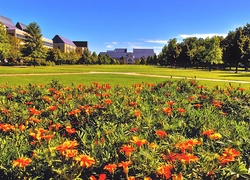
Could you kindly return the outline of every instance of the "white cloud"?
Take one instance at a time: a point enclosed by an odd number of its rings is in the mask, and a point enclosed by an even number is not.
[[[168,44],[168,40],[146,40],[145,42],[151,43],[164,44]]]
[[[106,44],[106,48],[110,49],[114,47],[114,46],[118,44],[118,42],[106,42],[108,43],[104,43]]]
[[[184,39],[190,37],[204,38],[204,39],[208,37],[210,37],[210,38],[214,36],[221,36],[225,37],[228,35],[226,34],[220,34],[212,33],[206,34],[202,34],[196,33],[198,34],[181,34],[178,36]]]

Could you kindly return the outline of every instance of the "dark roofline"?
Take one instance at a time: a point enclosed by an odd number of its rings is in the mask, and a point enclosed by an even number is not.
[[[72,41],[68,39],[58,35],[55,35],[53,39],[52,38],[54,44],[55,43],[64,43],[69,45],[76,46]]]
[[[83,47],[88,48],[88,41],[73,41],[74,44],[78,47]]]
[[[17,22],[16,27],[21,30],[23,30],[23,31],[27,29],[27,25],[23,24],[24,23]]]

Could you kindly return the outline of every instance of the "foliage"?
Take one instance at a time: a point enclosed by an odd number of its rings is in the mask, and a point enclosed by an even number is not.
[[[15,179],[93,179],[101,177],[109,179],[177,179],[233,179],[247,179],[250,175],[248,171],[249,165],[249,119],[250,115],[249,106],[249,90],[230,86],[224,89],[216,87],[210,88],[200,85],[194,80],[187,81],[183,79],[178,81],[168,81],[156,84],[141,83],[132,85],[132,87],[122,87],[116,86],[112,87],[108,84],[102,84],[95,82],[89,85],[82,84],[66,86],[54,80],[49,84],[44,84],[12,87],[7,85],[0,86],[0,136],[1,142],[0,177]]]
[[[23,50],[23,54],[26,56],[30,56],[34,61],[34,67],[36,64],[36,58],[44,58],[46,51],[44,47],[43,48],[42,36],[40,27],[37,23],[33,22],[29,24],[25,30],[26,33],[24,41],[25,41],[24,49]]]
[[[9,53],[11,47],[9,43],[8,36],[6,32],[5,27],[1,22],[0,25],[0,60],[2,60],[8,57]]]

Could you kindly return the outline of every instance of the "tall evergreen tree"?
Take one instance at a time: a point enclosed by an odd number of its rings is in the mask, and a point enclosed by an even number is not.
[[[40,27],[37,23],[33,22],[34,23],[30,23],[25,30],[25,31],[27,34],[25,36],[25,46],[23,52],[25,56],[27,56],[31,57],[34,61],[34,67],[36,64],[36,59],[38,58],[42,58],[45,56],[44,51],[42,39],[42,36]]]

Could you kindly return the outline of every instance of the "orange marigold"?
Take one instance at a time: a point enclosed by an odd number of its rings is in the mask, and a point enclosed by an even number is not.
[[[168,136],[167,135],[167,133],[163,130],[156,130],[155,133],[157,135],[161,138]]]
[[[115,164],[110,164],[112,163],[108,164],[104,166],[104,170],[110,171],[109,172],[110,174],[114,174],[114,171],[117,169],[117,165]]]
[[[21,157],[23,158],[19,158],[13,161],[13,166],[17,166],[18,167],[23,168],[29,165],[31,165],[29,164],[33,161],[29,158],[27,157]]]
[[[122,167],[125,174],[128,174],[129,170],[128,166],[132,164],[132,162],[130,161],[123,161],[119,163],[118,166],[118,167]]]
[[[136,144],[136,146],[141,147],[143,145],[147,144],[148,142],[148,141],[144,139],[140,139],[136,136],[133,136],[131,141],[130,139],[130,142]]]
[[[79,156],[75,157],[75,160],[80,162],[80,166],[88,168],[95,164],[95,162],[94,158],[91,157],[87,155],[81,154],[82,155],[77,155]]]
[[[162,175],[164,177],[166,178],[164,179],[169,179],[171,176],[171,171],[173,168],[173,166],[169,165],[164,165],[160,166],[157,170],[157,174]]]
[[[134,149],[131,145],[122,145],[121,149],[120,147],[120,152],[125,152],[125,155],[128,157],[130,157],[131,152],[135,151],[135,147]]]

